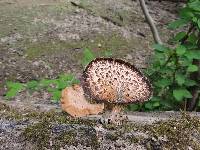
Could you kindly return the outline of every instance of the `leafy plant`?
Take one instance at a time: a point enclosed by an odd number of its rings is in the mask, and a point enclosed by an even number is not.
[[[95,58],[95,56],[91,50],[86,48],[85,50],[84,48],[83,54],[82,65],[85,66],[91,61]]]
[[[12,82],[11,81],[7,82],[7,89],[8,89],[5,95],[6,100],[7,99],[10,99],[14,97],[21,91],[25,90],[29,90],[30,92],[42,90],[47,90],[52,96],[53,103],[54,102],[58,102],[60,99],[61,95],[61,91],[66,87],[70,86],[74,84],[78,84],[80,81],[75,78],[74,75],[70,74],[60,74],[57,79],[42,79],[38,81],[34,80],[30,81],[26,83]],[[83,54],[82,65],[85,66],[92,60],[97,56],[91,51],[92,50],[86,48],[85,50],[84,48]],[[112,55],[112,51],[104,51],[103,55],[108,57]]]
[[[25,85],[21,83],[17,82],[10,82],[10,81],[6,83],[6,85],[8,90],[5,96],[6,99],[9,99],[14,97],[15,96],[21,91],[25,89]]]
[[[8,90],[5,96],[6,99],[9,99],[15,97],[20,91],[25,90],[33,91],[37,91],[42,90],[40,89],[47,90],[52,96],[52,98],[53,102],[57,102],[60,100],[61,94],[62,89],[63,89],[66,87],[70,86],[74,84],[78,84],[80,82],[73,76],[75,75],[69,74],[62,74],[56,79],[43,79],[39,81],[33,80],[26,83],[10,82],[12,81],[7,82],[7,86]]]
[[[84,66],[85,66],[91,62],[91,61],[97,57],[97,54],[95,53],[91,50],[87,48],[85,48],[83,52],[83,56],[81,64]],[[104,50],[103,53],[99,54],[103,57],[105,56],[106,57],[111,57],[112,55],[112,51],[110,50]]]
[[[200,77],[200,21],[200,0],[189,0],[186,6],[180,10],[180,19],[177,20],[169,24],[169,28],[176,29],[181,27],[188,28],[188,31],[184,31],[178,32],[171,40],[174,46],[168,46],[157,44],[153,45],[154,50],[154,54],[152,63],[150,67],[146,71],[152,82],[154,90],[154,95],[152,99],[140,107],[132,106],[138,110],[177,110],[182,109],[193,110],[200,105],[199,99]]]

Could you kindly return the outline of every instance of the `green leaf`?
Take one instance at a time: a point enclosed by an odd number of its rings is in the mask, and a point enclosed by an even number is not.
[[[145,104],[145,108],[151,110],[153,109],[153,107],[152,103],[148,102],[146,103]]]
[[[8,81],[7,83],[6,81],[6,85],[8,89],[8,91],[6,93],[5,98],[8,99],[15,97],[19,92],[25,89],[25,85],[21,83]]]
[[[200,50],[190,50],[188,51],[184,54],[187,58],[191,60],[194,59],[200,59]]]
[[[107,50],[104,52],[104,56],[109,57],[113,56],[112,55],[112,51],[111,50]]]
[[[155,50],[162,52],[166,50],[168,50],[168,48],[163,45],[159,44],[154,44],[153,47]]]
[[[86,65],[92,61],[95,57],[95,56],[92,52],[92,51],[86,48],[85,50],[84,48],[83,54],[82,65],[86,66]]]
[[[26,85],[27,88],[33,90],[35,90],[38,86],[39,83],[37,81],[33,80],[34,81],[29,81]]]
[[[192,64],[192,60],[187,59],[189,58],[183,57],[179,59],[179,62],[181,66],[188,66]]]
[[[136,111],[140,109],[140,108],[139,104],[132,104],[129,106],[129,110],[132,111]]]
[[[190,86],[198,85],[196,84],[198,83],[194,80],[187,79],[184,84],[185,85],[189,87]]]
[[[81,81],[77,79],[73,79],[75,80],[72,80],[71,85],[75,84],[79,84],[80,82]]]
[[[200,99],[199,97],[198,104],[197,106],[200,107]]]
[[[181,32],[177,33],[175,37],[174,36],[173,40],[178,41],[179,41],[185,37],[186,36],[186,32]]]
[[[54,94],[52,96],[53,102],[58,102],[60,100],[61,96],[61,91],[57,91],[57,90],[50,93]]]
[[[179,100],[179,102],[183,100],[183,98],[192,98],[192,96],[190,92],[186,89],[176,89],[178,90],[173,90],[173,95],[178,102]]]
[[[56,90],[58,89],[50,87],[49,87],[48,86],[47,91],[51,93],[55,91]]]
[[[187,90],[185,90],[185,94],[184,97],[187,98],[192,98],[192,94]]]
[[[52,82],[52,81],[48,79],[44,79],[40,81],[39,84],[40,87],[45,88],[49,86]]]
[[[200,19],[198,19],[197,23],[198,25],[199,30],[200,28]]]
[[[170,75],[174,72],[174,67],[169,66],[171,67],[166,66],[168,67],[164,67],[160,68],[159,72],[163,74]]]
[[[182,45],[178,45],[176,49],[176,52],[178,56],[182,56],[186,51],[186,48]]]
[[[185,82],[185,76],[182,74],[176,74],[175,77],[175,79],[180,86],[182,86]]]
[[[6,81],[6,84],[7,88],[12,89],[16,89],[20,90],[24,89],[24,84],[23,83],[15,82],[8,81],[7,83]]]
[[[194,15],[191,9],[187,7],[181,9],[179,14],[181,18],[184,18],[189,20],[190,19],[194,17]]]
[[[149,100],[153,102],[161,101],[162,100],[158,97],[154,96]]]
[[[173,95],[177,101],[180,101],[184,98],[184,94],[182,90],[173,90]]]
[[[158,100],[157,102],[153,102],[152,106],[155,107],[159,107],[160,106],[160,102]]]
[[[189,44],[185,45],[188,50],[197,49],[199,47],[195,44],[191,44],[187,43]]]
[[[200,96],[198,100],[199,101],[197,106],[200,107]]]
[[[184,19],[181,19],[177,20],[173,22],[168,25],[168,28],[173,29],[175,29],[185,25],[190,22],[189,21],[189,20]]]
[[[200,1],[199,0],[195,0],[195,1],[188,4],[189,8],[190,8],[196,11],[200,11],[200,6],[199,8],[200,4]]]
[[[11,89],[9,90],[8,90],[5,96],[6,99],[9,99],[15,97],[19,92],[19,90],[17,89]]]
[[[68,82],[58,81],[58,84],[57,89],[61,90],[67,87],[68,86],[70,86],[66,83]]]
[[[66,81],[72,81],[74,79],[74,75],[70,74],[61,74],[63,75],[59,75],[59,80],[62,80],[63,82]]]
[[[166,78],[162,79],[156,82],[155,83],[156,86],[159,87],[163,88],[168,86],[172,83],[170,79],[169,79]]]
[[[160,100],[160,104],[164,110],[172,110],[174,107],[173,103],[170,101],[166,101],[162,100],[161,102]]]
[[[198,22],[198,18],[197,17],[193,17],[192,20],[195,24],[196,23]]]
[[[188,66],[187,71],[188,72],[194,72],[198,71],[198,66],[194,65],[192,65],[192,64]]]
[[[190,42],[193,44],[196,44],[198,40],[198,37],[193,33],[189,35],[188,40]]]

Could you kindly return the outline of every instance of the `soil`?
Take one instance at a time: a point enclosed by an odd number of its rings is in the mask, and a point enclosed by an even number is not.
[[[139,5],[138,1],[126,0],[60,0],[0,0],[0,102],[8,106],[18,110],[32,112],[32,111],[43,112],[56,111],[56,113],[62,113],[58,103],[52,103],[48,93],[42,92],[35,92],[31,94],[27,91],[20,92],[12,101],[7,101],[3,98],[6,92],[5,81],[15,81],[24,83],[33,80],[37,80],[45,78],[55,79],[59,74],[66,73],[71,73],[80,78],[84,68],[82,64],[83,54],[83,50],[87,48],[91,49],[98,57],[102,57],[107,50],[112,52],[112,57],[126,60],[141,69],[146,68],[150,62],[150,58],[152,54],[152,44],[154,43],[152,35],[148,25],[145,20]],[[18,141],[21,132],[34,122],[38,122],[37,118],[27,122],[23,118],[18,122],[9,118],[11,117],[6,117],[5,113],[1,113],[0,124],[0,144],[5,143],[0,148],[5,149],[36,149],[33,144],[20,142]],[[167,29],[167,24],[171,21],[177,19],[177,10],[184,4],[165,1],[160,2],[156,1],[148,1],[147,5],[159,31],[162,40],[167,44],[170,37],[174,31]],[[100,145],[100,150],[111,144],[111,149],[131,149],[137,146],[139,150],[149,148],[144,144],[126,143],[125,137],[110,142],[105,140],[105,145]],[[64,149],[89,149],[88,145],[78,144],[76,146],[72,145]],[[88,132],[87,125],[80,129],[84,132]],[[144,139],[148,140],[152,141],[149,137]],[[69,128],[75,128],[72,124]],[[10,113],[10,109],[6,110]],[[146,134],[138,133],[144,135]]]

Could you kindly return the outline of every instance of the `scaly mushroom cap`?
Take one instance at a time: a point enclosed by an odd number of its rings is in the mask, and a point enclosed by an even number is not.
[[[100,101],[112,103],[128,103],[143,102],[149,100],[152,95],[152,87],[149,81],[135,66],[131,65],[131,64],[119,59],[105,58],[96,58],[88,64],[83,74],[83,87],[84,91],[94,99],[98,101]]]

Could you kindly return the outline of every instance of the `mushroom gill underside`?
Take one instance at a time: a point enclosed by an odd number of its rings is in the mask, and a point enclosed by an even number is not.
[[[90,104],[86,99],[84,95],[84,92],[81,86],[79,85],[73,85],[72,87],[68,87],[66,88],[62,91],[61,104],[62,110],[66,112],[72,116],[75,117],[83,117],[83,116],[99,114],[99,113],[103,112],[104,106],[104,104]]]

